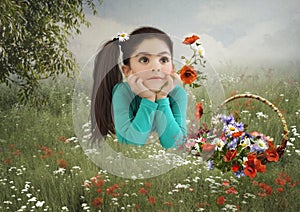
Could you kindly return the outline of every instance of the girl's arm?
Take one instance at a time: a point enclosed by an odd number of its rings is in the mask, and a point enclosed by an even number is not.
[[[176,86],[169,94],[167,98],[158,99],[156,102],[158,105],[155,120],[155,125],[160,138],[161,145],[166,148],[169,148],[179,146],[183,142],[186,135],[186,118],[187,100],[187,96],[185,91],[181,86]]]
[[[142,98],[139,105],[136,104],[138,103],[135,99],[136,95],[132,91],[127,83],[119,83],[114,89],[112,101],[113,105],[114,121],[116,132],[119,142],[138,145],[144,145],[147,140],[153,124],[155,114],[158,104],[149,100],[145,98]],[[136,114],[133,114],[133,109],[138,107]]]

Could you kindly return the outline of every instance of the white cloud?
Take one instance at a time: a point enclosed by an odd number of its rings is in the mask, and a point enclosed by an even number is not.
[[[80,64],[85,64],[96,51],[98,47],[106,41],[112,38],[120,31],[130,32],[137,27],[144,25],[151,25],[159,28],[177,37],[177,44],[185,35],[194,33],[199,34],[206,50],[207,56],[212,63],[217,64],[220,62],[229,61],[236,64],[249,64],[258,63],[265,64],[280,60],[287,63],[291,60],[300,60],[299,55],[300,40],[298,39],[300,32],[300,24],[299,5],[297,0],[272,0],[260,1],[256,0],[250,1],[227,0],[205,1],[191,1],[186,5],[180,1],[176,1],[168,7],[168,3],[165,1],[159,6],[152,2],[140,2],[136,5],[133,0],[126,3],[120,0],[115,2],[104,1],[99,12],[100,17],[88,16],[88,18],[93,25],[89,28],[83,27],[81,36],[77,36],[71,42],[71,48]],[[180,51],[175,53],[180,56]]]

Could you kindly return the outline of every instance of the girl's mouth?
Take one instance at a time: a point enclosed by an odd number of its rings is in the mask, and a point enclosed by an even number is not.
[[[154,76],[147,79],[150,80],[157,79],[162,80],[163,78],[158,76]]]

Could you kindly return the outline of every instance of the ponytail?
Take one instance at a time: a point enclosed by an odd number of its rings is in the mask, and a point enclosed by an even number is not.
[[[92,130],[92,140],[95,141],[110,134],[115,134],[115,129],[112,112],[112,91],[114,86],[118,83],[122,81],[122,74],[118,64],[119,64],[120,49],[117,42],[113,41],[114,40],[106,42],[102,48],[96,56],[94,65],[93,76],[93,80],[94,80],[92,96],[91,108]]]

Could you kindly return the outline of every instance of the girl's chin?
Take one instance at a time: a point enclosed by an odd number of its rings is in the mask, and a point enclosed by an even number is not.
[[[165,84],[166,80],[164,79],[148,79],[150,80],[146,80],[145,79],[144,84],[148,89],[153,91],[157,91],[161,90],[162,86]]]

